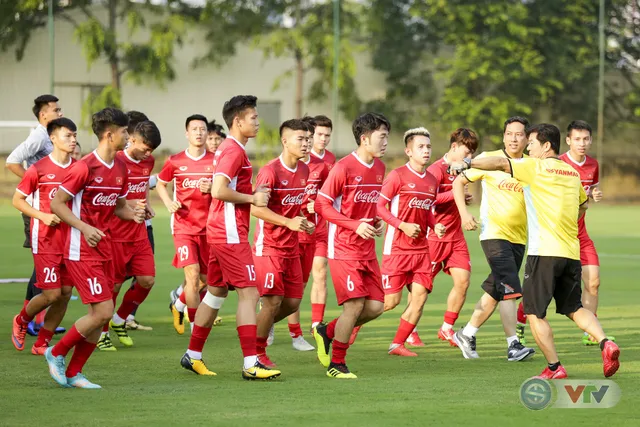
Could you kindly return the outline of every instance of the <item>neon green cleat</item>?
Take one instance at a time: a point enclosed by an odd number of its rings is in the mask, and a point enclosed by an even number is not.
[[[519,324],[517,324],[516,327],[516,334],[519,341],[522,345],[526,345],[525,334],[524,336],[525,330],[525,325]]]
[[[319,323],[312,331],[317,345],[317,357],[321,364],[326,368],[328,368],[330,364],[330,346],[332,341],[327,337],[326,332],[327,325],[323,323]]]
[[[124,323],[117,325],[111,320],[109,323],[110,327],[116,334],[121,344],[122,344],[126,347],[130,347],[133,346],[133,340],[129,336],[126,328],[126,324]]]
[[[344,379],[357,379],[357,376],[355,374],[351,373],[346,364],[339,364],[331,363],[327,371],[327,376],[331,378]]]
[[[97,344],[97,348],[101,351],[108,351],[113,352],[117,351],[117,349],[113,344],[108,333],[104,333],[100,338]]]

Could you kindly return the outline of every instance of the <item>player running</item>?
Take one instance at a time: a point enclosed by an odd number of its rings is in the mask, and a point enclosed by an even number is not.
[[[53,145],[53,152],[29,167],[17,188],[13,198],[14,207],[32,219],[30,228],[31,246],[36,274],[36,285],[42,292],[33,297],[13,320],[12,342],[15,348],[20,351],[24,350],[25,335],[28,325],[37,314],[49,308],[44,319],[44,325],[39,329],[38,337],[31,350],[33,355],[43,355],[66,312],[67,306],[72,290],[72,284],[63,265],[64,240],[69,226],[60,222],[60,218],[51,212],[50,204],[56,193],[59,185],[65,177],[74,161],[71,157],[77,142],[77,127],[71,120],[66,118],[58,118],[47,123],[47,131]],[[31,206],[26,200],[29,196],[33,197]]]
[[[431,273],[432,282],[441,270],[453,278],[453,286],[447,300],[447,309],[444,315],[444,321],[438,333],[438,338],[449,342],[452,346],[456,345],[453,338],[454,333],[453,327],[464,304],[470,280],[471,271],[471,261],[466,241],[461,226],[460,217],[453,198],[452,185],[455,177],[447,172],[448,165],[466,158],[471,158],[478,146],[478,137],[471,129],[459,128],[450,135],[450,150],[441,158],[426,169],[436,178],[438,185],[436,203],[433,209],[436,223],[442,223],[446,228],[446,234],[441,238],[431,232],[428,236],[430,257],[432,266]],[[466,195],[466,202],[470,204],[471,196]]]
[[[382,283],[385,296],[384,301],[384,310],[388,311],[396,307],[401,301],[403,288],[407,285],[411,290],[411,300],[401,317],[399,327],[388,351],[390,355],[407,356],[418,356],[405,347],[405,341],[415,329],[420,318],[429,293],[432,291],[431,266],[427,236],[427,226],[440,236],[444,236],[446,229],[442,224],[436,224],[431,209],[436,199],[437,180],[426,170],[431,154],[430,132],[423,127],[408,130],[404,135],[405,153],[409,158],[409,162],[389,173],[383,184],[377,207],[378,215],[388,224],[384,242],[382,269]]]
[[[321,323],[314,328],[318,357],[322,365],[328,368],[327,376],[334,378],[352,379],[357,378],[348,368],[345,360],[351,334],[356,326],[360,326],[380,316],[384,307],[384,296],[375,248],[375,236],[381,236],[384,224],[377,216],[377,204],[386,167],[380,159],[386,151],[391,124],[384,116],[374,113],[366,113],[359,116],[353,123],[352,129],[358,148],[340,161],[332,168],[316,202],[316,211],[329,222],[328,241],[328,259],[338,304],[344,307],[342,314],[327,324]],[[329,349],[332,345],[331,358]]]
[[[181,360],[181,366],[200,375],[217,375],[208,369],[202,359],[202,352],[214,321],[228,293],[229,286],[233,286],[238,296],[238,306],[236,315],[237,331],[244,358],[242,376],[246,380],[269,380],[280,376],[280,371],[267,368],[258,361],[256,347],[256,309],[259,297],[256,279],[256,272],[248,239],[251,206],[266,207],[269,199],[269,190],[259,185],[254,192],[251,185],[252,169],[245,147],[249,139],[255,137],[259,128],[258,113],[256,108],[257,98],[253,96],[235,96],[223,105],[223,117],[230,131],[228,137],[217,150],[214,164],[212,192],[213,199],[206,224],[207,228],[207,241],[210,246],[207,282],[208,290],[194,317],[194,325],[188,349]]]
[[[127,290],[120,306],[114,314],[108,326],[117,334],[119,340],[125,347],[133,346],[133,340],[129,337],[125,323],[128,317],[147,297],[155,283],[155,266],[154,255],[145,224],[139,224],[113,217],[110,223],[110,228],[113,245],[114,289],[113,294],[114,306],[122,284],[128,277],[133,276],[135,280],[131,288]],[[117,153],[116,157],[125,163],[128,173],[128,185],[127,202],[132,208],[140,201],[146,202],[146,220],[156,215],[148,203],[150,175],[156,162],[151,154],[161,143],[160,131],[152,121],[144,121],[137,124],[124,151]],[[102,350],[115,349],[104,331],[97,346]]]
[[[507,361],[520,361],[528,359],[535,353],[535,349],[524,347],[516,334],[516,301],[523,295],[519,275],[524,256],[527,239],[527,219],[522,185],[508,174],[501,171],[487,171],[476,169],[470,169],[458,176],[453,185],[453,193],[462,222],[462,226],[468,231],[477,229],[478,224],[467,208],[465,197],[465,186],[472,182],[480,182],[482,186],[482,196],[480,208],[480,242],[491,271],[482,285],[484,293],[476,305],[470,320],[462,330],[463,338],[469,341],[469,346],[459,346],[465,358],[479,358],[476,349],[476,334],[481,326],[488,320],[499,305],[501,318],[507,342]],[[527,142],[526,129],[529,124],[527,119],[516,116],[505,120],[503,132],[504,149],[481,153],[477,158],[498,157],[513,159],[522,159]],[[471,352],[464,352],[469,347]]]
[[[126,198],[128,187],[127,168],[123,161],[115,157],[116,153],[124,148],[129,137],[127,132],[128,118],[122,111],[112,108],[106,108],[92,115],[92,130],[99,140],[98,149],[73,165],[62,182],[51,204],[51,211],[70,226],[65,245],[65,266],[84,304],[90,305],[87,315],[80,318],[56,345],[46,350],[45,355],[52,378],[62,387],[102,388],[87,379],[81,371],[96,347],[102,327],[112,318],[114,307],[112,299],[113,279],[113,269],[111,261],[113,257],[111,237],[107,225],[114,214],[122,219],[143,223],[145,216],[145,204],[139,200],[134,210],[127,204]],[[65,357],[73,347],[74,349],[69,365],[65,367]],[[72,210],[68,205],[71,201]]]
[[[176,250],[172,266],[184,269],[185,281],[185,298],[189,318],[193,319],[200,302],[200,283],[206,280],[208,254],[209,250],[206,238],[206,220],[211,202],[210,189],[214,155],[206,150],[207,128],[207,118],[197,114],[187,117],[185,124],[188,147],[185,151],[169,157],[158,176],[157,192],[171,215],[171,229]],[[184,324],[179,321],[180,317],[172,303],[170,307],[174,315],[174,327],[179,334],[184,334]],[[173,180],[173,199],[168,196],[167,184]]]
[[[272,368],[276,367],[266,353],[268,334],[273,325],[291,314],[297,312],[304,292],[303,274],[300,259],[299,235],[304,233],[312,234],[315,228],[314,223],[309,221],[301,213],[302,204],[305,200],[309,168],[305,163],[300,161],[307,154],[309,133],[307,123],[297,118],[283,122],[280,128],[280,135],[283,146],[282,155],[268,163],[259,171],[256,184],[269,190],[271,194],[267,207],[251,207],[251,214],[258,219],[254,242],[254,260],[258,287],[261,297],[261,307],[257,317],[257,348],[258,360],[262,365]]]
[[[596,338],[602,352],[604,377],[611,377],[619,368],[620,348],[607,338],[598,320],[592,312],[582,307],[581,296],[581,279],[580,246],[577,221],[586,211],[588,198],[580,180],[580,175],[569,165],[557,158],[560,148],[560,130],[551,124],[539,124],[527,130],[529,142],[528,149],[530,158],[510,159],[497,156],[471,160],[452,165],[452,172],[461,172],[470,168],[493,171],[497,169],[510,174],[525,186],[524,191],[528,224],[528,251],[523,289],[523,304],[536,342],[544,354],[548,364],[538,378],[547,379],[562,379],[567,377],[567,372],[560,362],[555,347],[552,330],[546,317],[549,304],[554,298],[557,313],[565,315],[575,322],[581,329]],[[471,352],[469,342],[460,331],[455,335],[463,352]]]

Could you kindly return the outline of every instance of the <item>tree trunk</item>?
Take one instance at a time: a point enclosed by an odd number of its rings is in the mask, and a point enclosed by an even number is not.
[[[111,70],[111,84],[114,89],[120,93],[121,87],[120,80],[119,61],[117,55],[116,25],[117,19],[117,0],[108,0],[109,25],[108,30],[111,37],[112,37],[110,53],[108,51],[108,58]]]
[[[302,53],[300,50],[296,50],[295,58],[296,64],[296,83],[295,106],[295,116],[300,119],[303,115],[303,100],[304,90],[303,86],[304,68]]]

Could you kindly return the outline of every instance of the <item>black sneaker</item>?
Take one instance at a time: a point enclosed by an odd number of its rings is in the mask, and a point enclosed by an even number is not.
[[[476,351],[476,336],[468,337],[462,333],[462,330],[460,330],[454,334],[454,340],[458,347],[462,352],[465,359],[475,359],[480,358]]]
[[[535,354],[535,350],[532,348],[525,347],[522,343],[518,341],[512,342],[507,351],[507,355],[508,361],[522,361],[526,360],[531,357]]]
[[[330,363],[327,372],[327,376],[332,378],[345,379],[357,379],[357,376],[355,374],[351,373],[346,364],[342,364]]]

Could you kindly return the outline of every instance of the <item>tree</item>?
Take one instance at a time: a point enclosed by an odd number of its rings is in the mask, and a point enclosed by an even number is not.
[[[320,101],[326,99],[332,87],[333,64],[334,60],[333,12],[332,1],[289,0],[275,0],[263,6],[263,14],[270,17],[265,32],[253,38],[253,45],[263,51],[266,58],[293,58],[296,64],[276,79],[273,86],[274,91],[287,79],[294,78],[296,87],[295,94],[295,115],[300,118],[304,113],[304,79],[308,71],[313,70],[318,74],[310,88],[308,95],[310,101]],[[356,2],[341,2],[341,31],[339,67],[340,71],[338,86],[340,98],[340,108],[347,116],[354,116],[360,109],[360,102],[355,89],[355,76],[356,68],[354,55],[360,49],[359,36],[359,20],[362,5]]]

